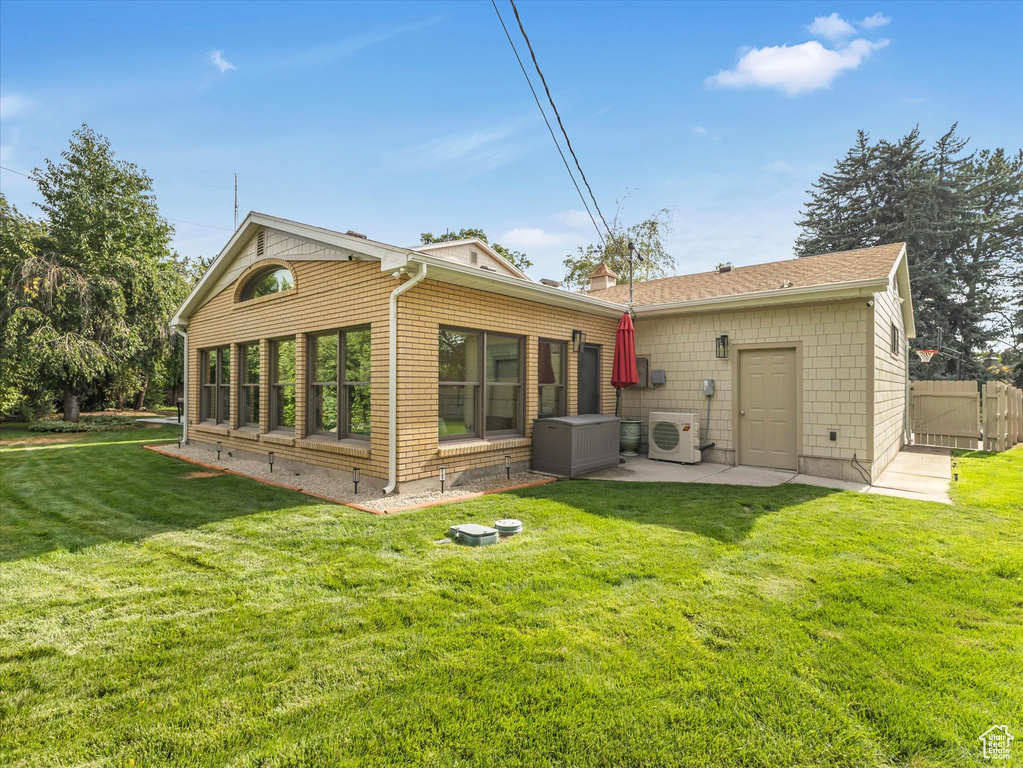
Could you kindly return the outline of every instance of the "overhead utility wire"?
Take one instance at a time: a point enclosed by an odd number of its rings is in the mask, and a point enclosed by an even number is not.
[[[597,233],[602,246],[606,248],[603,236],[597,223],[578,184],[550,123],[543,108],[519,54],[501,15],[495,0],[492,0],[492,4],[523,74],[531,91],[537,106],[546,124],[561,158],[584,207]]]
[[[201,227],[226,231],[234,231],[229,228],[222,227],[181,220],[168,217],[163,217],[169,221]],[[35,181],[37,177],[21,172],[5,166],[0,165],[2,169],[16,174]]]
[[[558,110],[556,106],[524,27],[514,0],[509,0],[519,26],[520,31],[528,47],[534,65],[544,87],[548,99],[554,112],[561,131],[564,136],[569,152],[572,156],[581,177],[588,191],[596,210],[602,221],[610,239],[611,230],[599,207],[591,186],[587,180],[572,146]]]

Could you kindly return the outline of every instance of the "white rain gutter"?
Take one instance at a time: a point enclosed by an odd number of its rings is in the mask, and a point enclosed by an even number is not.
[[[188,435],[189,399],[188,395],[189,387],[189,354],[187,326],[178,325],[173,328],[183,340],[184,345],[183,352],[183,392],[182,429],[182,440],[184,444],[188,444]]]
[[[389,424],[388,467],[388,483],[384,490],[385,495],[393,492],[397,484],[397,429],[396,425],[397,415],[397,303],[398,297],[424,280],[429,266],[423,263],[420,270],[414,277],[398,287],[390,293],[389,316]],[[394,277],[400,277],[400,272],[395,272]]]

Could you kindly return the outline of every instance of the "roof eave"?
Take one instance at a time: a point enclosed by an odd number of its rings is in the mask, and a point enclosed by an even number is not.
[[[628,309],[624,305],[548,286],[525,279],[486,271],[413,251],[408,259],[412,262],[429,265],[428,279],[457,284],[535,302],[611,317],[618,317]]]
[[[755,307],[799,303],[811,303],[816,301],[849,299],[870,296],[887,285],[887,278],[872,278],[861,280],[822,285],[776,289],[744,294],[723,296],[657,304],[633,304],[637,316],[651,316],[692,313],[715,310],[745,309]]]

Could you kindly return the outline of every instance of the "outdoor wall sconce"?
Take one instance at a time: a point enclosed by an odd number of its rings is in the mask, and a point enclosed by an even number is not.
[[[572,346],[573,352],[579,353],[580,351],[585,344],[586,333],[580,330],[573,330],[572,335]]]
[[[354,487],[354,492],[356,496],[358,492],[358,485],[360,481],[361,477],[361,470],[357,467],[352,467],[352,480]]]
[[[222,445],[221,441],[217,441],[216,446],[217,455],[217,459],[219,462],[221,456],[222,446]]]
[[[269,470],[271,474],[273,472],[274,456],[274,452],[268,452],[268,456]]]
[[[441,466],[439,469],[439,477],[442,494],[445,488],[446,476],[446,466]]]
[[[715,339],[715,357],[718,359],[728,359],[728,335],[721,335]]]
[[[511,455],[505,455],[505,462],[506,476],[510,481],[511,459]]]

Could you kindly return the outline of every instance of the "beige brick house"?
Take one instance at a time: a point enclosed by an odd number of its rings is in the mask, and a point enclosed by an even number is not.
[[[503,471],[508,458],[516,470],[530,466],[532,421],[543,416],[614,412],[615,393],[610,384],[615,328],[629,300],[608,269],[599,270],[590,292],[575,293],[532,281],[483,242],[474,239],[405,248],[251,212],[171,321],[186,342],[185,440],[215,444],[244,457],[265,457],[272,450],[277,464],[344,475],[359,467],[364,481],[391,489],[434,485],[442,465],[450,483],[461,476]],[[848,478],[853,455],[875,476],[901,445],[904,433],[906,335],[913,333],[904,247],[887,247],[637,284],[635,304],[637,352],[668,377],[662,388],[629,390],[623,399],[626,416],[643,417],[652,410],[702,411],[708,406],[698,387],[703,378],[717,379],[705,460],[770,464],[793,459],[804,472]],[[776,366],[767,378],[792,377],[792,408],[772,439],[789,443],[765,458],[743,432],[739,403],[762,376],[749,366]],[[715,358],[715,339],[729,335],[728,358]]]

